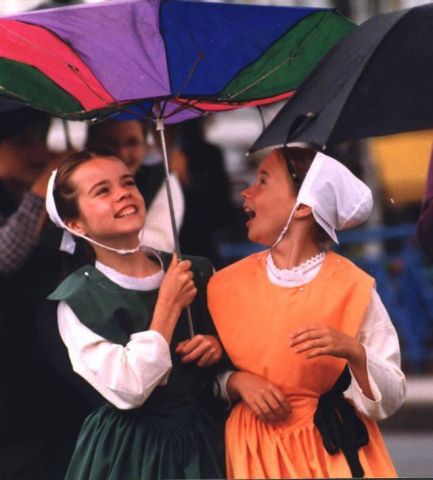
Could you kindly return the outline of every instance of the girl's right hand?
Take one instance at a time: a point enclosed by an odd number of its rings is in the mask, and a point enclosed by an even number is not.
[[[230,398],[233,399],[240,397],[256,416],[265,422],[270,422],[274,423],[286,420],[291,411],[291,408],[285,395],[277,386],[260,376],[249,372],[241,371],[235,371],[228,379],[226,387]]]
[[[192,338],[179,342],[176,348],[176,351],[180,356],[183,363],[195,362],[198,367],[208,367],[217,363],[221,358],[223,353],[221,344],[219,340],[216,336],[212,335],[196,334]]]
[[[197,293],[197,291],[193,279],[193,274],[191,270],[191,262],[188,260],[184,260],[178,261],[177,255],[173,253],[173,257],[171,263],[161,284],[158,299],[158,301],[172,308],[178,309],[180,311],[191,304]]]

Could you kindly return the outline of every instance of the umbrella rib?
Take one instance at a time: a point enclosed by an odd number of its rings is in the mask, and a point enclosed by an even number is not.
[[[285,59],[279,64],[269,71],[264,74],[253,82],[247,85],[242,89],[228,96],[228,99],[232,99],[237,97],[261,82],[265,79],[272,75],[286,64],[290,63],[292,60],[298,56],[298,52],[304,48],[311,41],[317,36],[319,32],[319,28],[315,28],[298,46],[296,52],[289,57]],[[319,22],[319,26],[324,27],[329,23],[331,19],[331,15],[328,15]],[[223,100],[222,98],[219,100]]]
[[[143,117],[141,118],[146,118],[151,117],[152,109],[153,108],[151,108],[147,110],[141,105],[143,104],[136,102],[138,103],[132,104],[135,105],[142,113],[143,111]],[[128,113],[131,113],[134,117],[136,114],[136,112],[130,111],[125,108],[126,109],[122,109]]]
[[[164,113],[169,100],[167,99],[169,98],[164,98],[166,99],[162,99],[162,107],[161,104],[161,100],[156,99],[154,102],[154,104],[156,107],[158,111],[158,115],[156,115],[156,120],[161,119],[164,117]]]
[[[67,65],[80,81],[90,89],[99,99],[105,102],[107,100],[97,92],[82,76],[80,71],[74,66],[68,63]]]
[[[183,24],[182,31],[187,35],[198,51],[198,54],[193,64],[190,69],[190,70],[182,84],[178,92],[175,96],[175,99],[179,97],[188,84],[193,74],[197,67],[199,62],[205,57],[204,52],[202,51],[199,43],[192,34],[191,30],[188,25],[184,18],[181,15],[178,20]]]
[[[262,129],[263,131],[266,127],[266,124],[263,112],[259,104],[256,108],[257,108],[262,124]]]
[[[0,85],[0,90],[2,97],[3,95],[7,98],[21,102],[28,106],[35,105],[35,102],[33,100],[30,104],[30,100],[26,98],[25,100],[21,97],[7,90],[4,86]],[[37,106],[33,108],[40,108],[40,104],[36,104]]]
[[[195,107],[193,102],[198,103],[199,103],[199,100],[193,99],[191,100],[193,101],[188,101],[184,103],[183,103],[176,108],[169,114],[168,114],[166,118],[169,118],[178,113],[188,109],[192,109],[198,113],[203,114],[207,113],[205,112],[204,112],[200,109]]]
[[[180,88],[175,96],[176,99],[179,98],[184,90],[188,85],[194,73],[197,68],[200,61],[205,58],[204,52],[200,50],[196,58]]]
[[[232,99],[242,94],[273,74],[278,70],[285,64],[290,62],[292,59],[296,57],[296,55],[293,55],[286,59],[278,65],[265,74],[258,78],[253,82],[249,84],[242,89],[228,96],[228,99]],[[220,100],[224,100],[221,97]]]

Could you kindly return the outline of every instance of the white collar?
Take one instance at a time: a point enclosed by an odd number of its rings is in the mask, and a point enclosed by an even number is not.
[[[164,277],[165,272],[164,272],[161,258],[157,251],[148,247],[142,247],[141,249],[146,255],[151,256],[157,259],[161,267],[159,271],[154,274],[144,277],[134,277],[123,274],[108,266],[98,261],[95,262],[95,268],[100,271],[112,281],[123,288],[127,289],[145,291],[155,290],[159,287]]]
[[[268,277],[271,282],[276,285],[289,288],[304,285],[313,280],[319,272],[325,259],[326,254],[325,252],[321,252],[302,263],[290,269],[279,269],[274,263],[271,252],[268,252],[266,259],[266,268]]]

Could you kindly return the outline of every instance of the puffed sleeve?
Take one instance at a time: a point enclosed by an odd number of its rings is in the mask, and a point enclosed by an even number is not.
[[[126,346],[115,344],[96,334],[80,322],[69,306],[62,300],[58,307],[58,324],[60,335],[68,350],[70,360],[74,371],[87,381],[105,398],[119,409],[132,409],[141,406],[156,387],[166,383],[172,366],[169,347],[166,341],[158,332],[150,330],[132,334]]]
[[[371,302],[368,308],[362,325],[358,334],[358,339],[366,350],[368,378],[375,399],[372,400],[365,396],[353,375],[351,383],[344,395],[353,401],[357,410],[368,417],[376,420],[380,420],[389,417],[403,404],[406,393],[406,379],[400,367],[401,362],[399,342],[396,331],[386,310],[376,290],[373,290]]]

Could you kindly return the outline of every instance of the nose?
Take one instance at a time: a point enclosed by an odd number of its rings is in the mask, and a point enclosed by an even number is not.
[[[123,200],[132,196],[132,194],[130,190],[127,187],[119,186],[116,192],[116,197],[118,202],[119,201]]]
[[[244,200],[251,198],[252,190],[252,186],[249,186],[241,192],[241,195]]]

